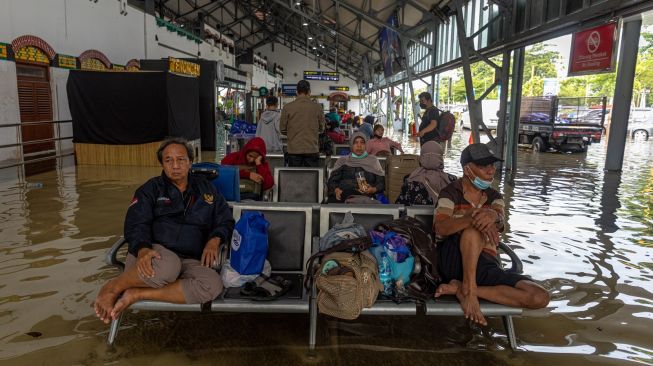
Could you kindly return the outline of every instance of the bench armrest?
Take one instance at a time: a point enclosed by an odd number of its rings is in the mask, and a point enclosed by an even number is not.
[[[117,259],[117,254],[120,248],[127,243],[124,237],[120,237],[113,245],[106,254],[105,259],[105,263],[119,268],[119,269],[124,270],[125,264]]]
[[[523,265],[521,261],[514,251],[506,244],[500,241],[499,246],[499,250],[503,251],[510,258],[511,262],[511,267],[506,271],[513,273],[521,274],[523,271]]]

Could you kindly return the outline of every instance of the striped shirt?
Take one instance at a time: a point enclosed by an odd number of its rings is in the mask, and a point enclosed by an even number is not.
[[[503,223],[505,205],[501,194],[492,188],[487,189],[482,191],[482,196],[477,206],[465,200],[463,189],[462,178],[450,183],[450,184],[440,191],[439,198],[436,206],[434,222],[435,226],[444,219],[453,218],[460,218],[468,214],[478,208],[490,208],[496,210]],[[496,251],[492,254],[490,250],[483,249],[490,254],[496,255]],[[437,239],[444,239],[442,236]]]

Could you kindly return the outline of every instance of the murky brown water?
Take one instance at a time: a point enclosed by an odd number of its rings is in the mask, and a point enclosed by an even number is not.
[[[549,308],[530,312],[514,320],[521,351],[509,351],[501,320],[493,318],[485,329],[471,327],[462,319],[446,317],[364,317],[354,323],[328,324],[322,320],[317,359],[307,359],[308,317],[304,315],[222,314],[131,312],[125,318],[114,349],[105,345],[108,327],[96,319],[90,306],[100,285],[118,272],[102,263],[106,250],[121,234],[124,214],[135,188],[160,170],[147,168],[71,166],[29,178],[27,183],[42,182],[43,188],[32,188],[24,182],[9,181],[0,184],[0,364],[15,365],[175,365],[180,364],[215,365],[263,364],[450,365],[536,365],[623,364],[629,362],[653,364],[653,158],[653,141],[627,144],[623,175],[607,174],[602,171],[606,145],[592,145],[587,154],[534,153],[520,150],[519,168],[514,187],[502,184],[509,213],[507,240],[523,260],[525,272],[539,280],[553,293]],[[445,166],[451,173],[460,174],[458,156],[469,132],[455,139]]]

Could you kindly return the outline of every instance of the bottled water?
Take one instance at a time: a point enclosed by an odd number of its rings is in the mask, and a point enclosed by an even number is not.
[[[379,276],[381,283],[383,286],[383,294],[387,296],[392,296],[393,292],[393,288],[392,271],[390,259],[386,252],[381,252],[381,261],[379,264]]]

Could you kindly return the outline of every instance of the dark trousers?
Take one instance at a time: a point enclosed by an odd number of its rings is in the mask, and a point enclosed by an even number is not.
[[[319,167],[319,152],[314,154],[287,154],[287,162],[289,167]]]

